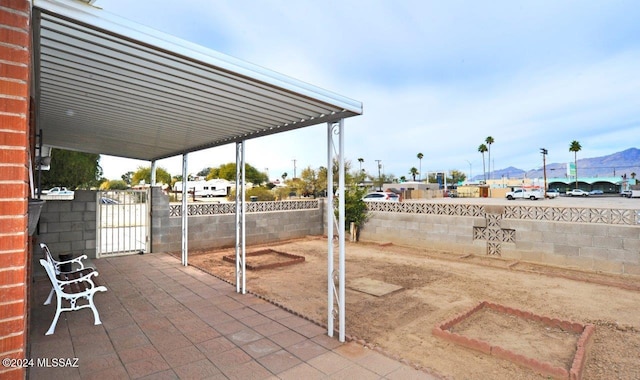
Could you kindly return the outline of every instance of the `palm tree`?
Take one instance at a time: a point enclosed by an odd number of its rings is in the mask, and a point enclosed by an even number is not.
[[[288,174],[287,172],[284,172],[281,176],[283,180],[283,184],[284,183],[286,178],[287,178]]]
[[[361,158],[356,159],[358,160],[360,166],[359,170],[360,168],[359,172],[362,172],[362,163],[365,161],[363,160],[365,159]]]
[[[419,164],[419,173],[420,175],[419,179],[421,180],[421,161],[424,156],[422,153],[418,153],[417,155],[417,159],[418,158],[420,163]]]
[[[418,169],[414,167],[412,167],[409,172],[409,174],[411,174],[413,178],[413,181],[415,181],[416,174],[417,176],[419,173]]]
[[[488,153],[489,173],[489,179],[491,179],[492,172],[491,167],[491,152],[490,154],[491,144],[495,143],[494,142],[494,138],[492,136],[488,136],[485,140],[486,145],[487,143]]]
[[[569,149],[570,152],[574,152],[574,163],[575,167],[576,185],[575,187],[577,190],[578,186],[578,178],[577,157],[577,152],[581,150],[581,146],[579,142],[575,140],[571,142]]]
[[[488,151],[488,149],[486,145],[484,144],[480,144],[480,145],[478,148],[478,153],[479,151],[482,155],[483,159],[483,175],[485,183],[486,183],[486,173],[485,158],[484,153]]]
[[[636,177],[636,173],[634,172],[633,171],[630,175],[632,179],[635,179]]]

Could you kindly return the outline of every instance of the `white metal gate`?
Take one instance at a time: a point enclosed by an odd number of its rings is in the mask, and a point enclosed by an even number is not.
[[[150,238],[150,208],[149,201],[151,193],[147,190],[110,190],[97,192],[96,206],[97,218],[96,250],[98,258],[108,256],[122,255],[149,252]]]

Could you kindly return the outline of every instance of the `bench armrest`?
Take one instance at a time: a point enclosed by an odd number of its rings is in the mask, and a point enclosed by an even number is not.
[[[93,282],[91,281],[91,277],[95,276],[99,276],[97,271],[92,271],[88,273],[87,274],[77,278],[68,280],[63,280],[57,279],[58,284],[61,286],[82,282],[87,282],[93,285]]]
[[[80,269],[84,269],[84,264],[82,260],[86,260],[88,256],[84,255],[82,255],[69,260],[60,261],[56,261],[56,265],[59,267],[60,265],[67,264],[71,264],[75,263],[79,265],[80,265]]]

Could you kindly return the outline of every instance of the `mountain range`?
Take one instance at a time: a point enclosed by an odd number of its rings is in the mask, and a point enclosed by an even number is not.
[[[632,173],[640,174],[640,149],[636,148],[630,148],[623,151],[600,157],[577,159],[578,177],[620,177],[624,175],[631,177]],[[513,166],[487,173],[487,178],[497,179],[502,177],[509,178],[542,178],[544,175],[542,167],[526,171]],[[546,173],[548,178],[567,177],[567,163],[546,163]],[[483,175],[473,176],[473,180],[483,180]]]

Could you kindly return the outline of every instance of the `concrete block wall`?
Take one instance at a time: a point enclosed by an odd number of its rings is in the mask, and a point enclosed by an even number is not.
[[[245,214],[246,226],[246,245],[274,242],[314,235],[319,235],[323,233],[323,207],[317,209],[258,212]],[[198,250],[231,247],[235,246],[235,214],[224,214],[222,215],[193,215],[189,217],[188,228],[188,250]],[[152,252],[175,252],[181,250],[181,217],[169,217],[169,206],[168,197],[162,194],[160,190],[152,189]]]
[[[484,218],[440,215],[409,214],[386,212],[370,213],[370,218],[360,232],[360,239],[364,241],[383,242],[390,242],[394,244],[421,247],[438,250],[474,254],[484,254],[486,250],[486,243],[473,240],[473,225],[484,222]]]
[[[640,226],[556,222],[544,221],[502,220],[502,227],[516,229],[516,243],[502,248],[502,257],[586,270],[625,274],[640,275]]]
[[[28,299],[30,263],[28,254],[30,247],[27,228],[28,224],[29,159],[34,143],[30,114],[30,79],[31,44],[30,21],[31,13],[29,0],[2,0],[0,4],[0,212],[0,359],[23,359],[27,356],[28,318]],[[26,374],[25,367],[0,366],[0,379],[24,379]]]
[[[524,220],[501,218],[500,210],[493,210],[498,213],[496,230],[514,230],[514,242],[494,241],[492,243],[499,246],[498,256],[502,258],[609,273],[640,275],[640,225],[621,225],[597,223],[566,222],[543,220]],[[381,242],[390,242],[395,244],[446,251],[459,254],[489,255],[488,240],[474,237],[474,227],[483,228],[487,227],[487,220],[480,216],[440,215],[378,211],[370,213],[370,218],[361,231],[360,239],[364,241]],[[487,215],[492,210],[487,209]]]
[[[40,219],[38,241],[46,243],[54,254],[69,253],[76,255],[86,254],[90,258],[96,258],[96,191],[82,190],[77,190],[73,200],[47,200],[43,208]],[[40,258],[41,254],[40,249],[35,249],[34,258]]]

